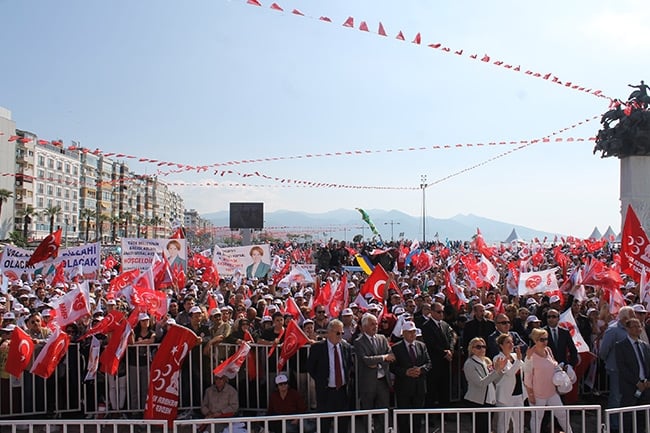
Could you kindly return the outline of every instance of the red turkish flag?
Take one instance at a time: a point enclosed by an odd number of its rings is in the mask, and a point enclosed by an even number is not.
[[[354,18],[350,16],[343,24],[343,26],[348,27],[354,27]]]
[[[648,237],[631,205],[629,205],[627,211],[621,238],[621,271],[631,276],[636,282],[640,282],[640,276],[643,268],[650,268],[650,244]]]
[[[164,292],[155,290],[157,291],[146,291],[141,294],[141,296],[146,306],[147,311],[154,317],[158,319],[162,318],[167,314],[168,310],[168,301],[167,294]]]
[[[179,397],[179,372],[187,355],[197,343],[197,336],[189,329],[179,325],[170,325],[169,329],[153,359],[151,365],[147,400],[144,413],[144,419],[165,419],[171,424],[176,417]]]
[[[120,326],[125,321],[125,317],[124,313],[118,310],[112,310],[96,325],[87,331],[84,335],[80,337],[80,341],[86,338],[99,333],[106,335],[112,332]]]
[[[288,297],[286,303],[286,312],[287,314],[291,314],[292,316],[295,320],[299,320],[302,318],[304,319],[300,310],[295,301],[293,297]]]
[[[289,322],[286,329],[277,367],[278,372],[282,371],[287,361],[296,354],[298,350],[309,342],[309,339],[300,328],[295,320],[291,319]]]
[[[404,41],[405,39],[405,38],[402,31],[399,31],[398,36],[397,34],[396,39]]]
[[[314,298],[312,306],[312,310],[316,311],[315,310],[317,306],[322,306],[327,307],[332,296],[332,289],[330,281],[328,280],[325,285],[318,290],[318,294]]]
[[[347,274],[344,272],[335,291],[332,296],[328,306],[329,314],[331,318],[338,318],[342,310],[347,307],[349,300],[349,294],[347,286]]]
[[[614,289],[618,289],[624,285],[621,275],[616,270],[609,268],[601,261],[592,258],[586,266],[583,272],[583,278],[581,282],[582,285],[587,285],[601,287],[612,290]]]
[[[30,372],[33,374],[45,379],[49,378],[56,368],[61,360],[66,354],[70,341],[70,337],[58,327],[55,332],[51,335],[35,360]]]
[[[370,294],[378,301],[382,303],[387,294],[387,283],[389,279],[388,275],[381,265],[377,263],[372,273],[361,288],[360,293],[364,298],[366,294]]]
[[[273,285],[275,286],[286,276],[290,269],[291,265],[291,260],[289,259],[288,258],[285,264],[279,272],[273,276]]]
[[[163,253],[162,258],[155,253],[152,265],[152,270],[153,274],[154,286],[157,289],[164,289],[169,287],[173,284],[174,276],[171,267],[167,258]]]
[[[182,227],[178,227],[175,231],[171,236],[170,239],[185,239],[185,233]]]
[[[108,344],[101,354],[99,359],[101,372],[113,375],[117,374],[119,363],[126,351],[126,348],[131,331],[131,325],[125,320],[120,323],[110,335]]]
[[[49,258],[57,258],[61,240],[62,230],[60,227],[58,230],[50,234],[44,239],[40,243],[26,264],[27,267],[32,266]]]
[[[64,284],[65,282],[65,267],[66,263],[65,261],[61,261],[58,265],[55,266],[55,274],[50,284],[51,284],[52,287],[56,287],[57,284]]]
[[[111,255],[109,255],[105,260],[103,264],[106,269],[113,269],[118,263],[116,259]]]
[[[185,286],[186,282],[186,278],[185,273],[181,266],[176,269],[172,269],[172,271],[174,279],[174,283],[177,288],[181,288]]]
[[[272,9],[280,11],[283,11],[282,7],[280,7],[277,3],[273,3],[270,7]]]
[[[213,371],[214,376],[221,375],[225,376],[230,379],[234,379],[237,375],[241,367],[245,361],[250,350],[250,347],[248,343],[244,342],[240,346],[236,352],[231,356],[217,366]]]
[[[5,370],[16,378],[20,378],[21,374],[27,367],[32,358],[34,350],[34,343],[29,335],[20,327],[16,327],[12,332],[10,344],[6,363]]]
[[[364,21],[363,20],[360,24],[359,29],[360,31],[364,31],[368,32],[369,30],[369,29],[366,22]]]

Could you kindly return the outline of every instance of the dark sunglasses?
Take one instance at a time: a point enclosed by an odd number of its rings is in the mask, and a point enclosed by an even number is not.
[[[486,346],[484,345],[476,345],[472,348],[477,349],[486,349]]]
[[[559,315],[547,315],[547,318],[559,318]]]
[[[547,342],[548,340],[548,338],[542,337],[543,338],[539,338],[538,341],[543,342]]]
[[[502,325],[506,324],[510,324],[512,322],[508,321],[500,321],[496,323]]]

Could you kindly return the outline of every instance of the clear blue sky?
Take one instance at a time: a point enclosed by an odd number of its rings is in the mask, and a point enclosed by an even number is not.
[[[422,173],[431,183],[515,148],[511,145],[432,150],[435,145],[528,140],[542,137],[607,111],[607,100],[469,58],[468,53],[489,57],[601,91],[612,97],[627,98],[628,84],[650,79],[649,48],[650,4],[646,1],[523,2],[519,1],[454,2],[366,0],[278,1],[285,13],[270,10],[271,1],[262,0],[263,8],[247,5],[244,0],[140,1],[114,0],[107,2],[0,1],[2,53],[0,105],[12,110],[17,126],[49,139],[77,140],[86,147],[191,165],[353,150],[381,151],[363,155],[270,161],[230,167],[242,173],[258,172],[272,177],[356,186],[418,187]],[[427,215],[444,218],[465,212],[543,230],[586,237],[596,225],[603,233],[609,224],[619,231],[619,161],[592,156],[593,142],[538,143],[428,188]],[[186,199],[186,205],[203,213],[227,209],[230,201],[264,201],[266,210],[288,209],[314,212],[353,207],[398,209],[415,216],[421,213],[421,191],[287,187],[255,177],[213,176],[213,172],[181,173],[160,178],[168,182],[240,182],[248,187],[173,187]],[[597,120],[565,132],[560,136],[582,138],[595,136],[600,125]],[[436,42],[465,53],[460,56],[425,47]],[[155,173],[158,166],[132,164],[137,171]],[[376,36],[378,22],[382,21],[389,37]],[[370,34],[357,30],[362,19],[368,23]],[[356,28],[340,26],[351,15]],[[422,46],[409,43],[421,31]],[[396,152],[410,146],[429,150]],[[333,24],[317,21],[319,16],[331,17]],[[309,18],[290,14],[297,7]],[[407,42],[394,39],[403,30]]]

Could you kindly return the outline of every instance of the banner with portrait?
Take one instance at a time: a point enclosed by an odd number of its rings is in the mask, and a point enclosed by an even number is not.
[[[241,247],[229,247],[223,248],[215,246],[213,254],[213,260],[221,276],[235,276],[238,274],[249,279],[255,278],[262,279],[271,273],[271,264],[270,249],[268,244],[257,244]]]
[[[126,271],[134,269],[147,270],[152,264],[155,253],[162,257],[163,254],[168,261],[172,270],[181,269],[186,273],[187,267],[187,250],[186,239],[152,239],[130,238],[122,238],[121,245],[121,255],[122,271]]]

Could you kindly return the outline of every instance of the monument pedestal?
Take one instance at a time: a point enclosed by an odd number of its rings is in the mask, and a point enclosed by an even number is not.
[[[620,158],[620,190],[621,212],[622,217],[621,224],[623,224],[625,220],[628,205],[632,205],[642,225],[646,232],[650,231],[650,156],[627,156]],[[621,232],[623,227],[621,225]]]

